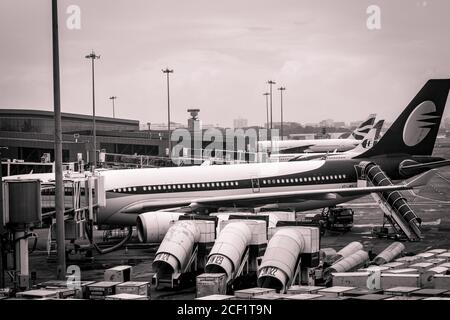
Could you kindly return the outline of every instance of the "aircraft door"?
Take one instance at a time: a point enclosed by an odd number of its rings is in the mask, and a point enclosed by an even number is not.
[[[260,186],[259,179],[257,178],[251,178],[252,190],[255,194],[256,193],[260,192]]]

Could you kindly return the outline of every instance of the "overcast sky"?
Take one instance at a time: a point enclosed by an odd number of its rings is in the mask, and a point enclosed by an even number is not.
[[[316,122],[328,118],[346,122],[363,119],[370,113],[376,112],[388,120],[393,120],[429,78],[450,77],[450,0],[407,1],[355,0],[350,1],[248,0],[59,0],[62,112],[91,114],[90,63],[83,57],[93,49],[102,58],[96,61],[96,89],[97,115],[112,116],[110,96],[116,95],[116,116],[154,123],[167,122],[166,85],[161,69],[168,66],[176,71],[171,77],[172,121],[185,123],[187,118],[186,108],[201,108],[200,118],[206,123],[231,126],[233,119],[240,117],[249,118],[249,124],[262,124],[265,120],[265,97],[261,94],[268,89],[266,81],[270,79],[285,87],[285,121]],[[52,110],[51,25],[51,0],[0,0],[0,108],[23,108]],[[66,27],[67,7],[74,4],[81,8],[81,30],[70,30]],[[373,3],[381,8],[381,30],[368,30],[366,8]],[[279,91],[274,91],[274,121],[279,121]]]

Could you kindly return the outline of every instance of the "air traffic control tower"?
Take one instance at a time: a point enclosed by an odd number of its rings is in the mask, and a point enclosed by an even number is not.
[[[201,120],[198,119],[198,114],[201,110],[192,108],[186,110],[191,114],[191,118],[188,118],[188,129],[191,136],[191,149],[189,153],[192,160],[193,159],[201,159],[202,157],[203,140],[202,127]]]

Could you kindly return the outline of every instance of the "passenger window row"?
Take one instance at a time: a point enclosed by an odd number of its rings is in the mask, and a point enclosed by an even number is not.
[[[278,179],[263,179],[262,181],[263,185],[273,185],[294,183],[313,182],[324,182],[340,180],[347,178],[345,174],[337,174],[339,175],[335,175],[317,176],[300,178]]]
[[[218,188],[235,187],[239,186],[239,182],[235,181],[228,181],[226,182],[219,182],[201,183],[185,184],[163,185],[152,186],[134,187],[130,187],[114,189],[113,192],[137,192],[139,189],[145,191],[154,191],[169,190],[173,191],[178,190],[199,189],[206,190],[204,189]],[[318,176],[298,178],[266,179],[262,179],[262,185],[268,185],[291,184],[313,182],[326,182],[340,180],[347,178],[345,174],[340,174],[338,175],[332,175]]]
[[[222,188],[239,186],[239,183],[236,181],[229,181],[225,182],[221,182],[199,183],[187,184],[165,185],[150,186],[136,187],[131,187],[114,189],[113,192],[135,192],[139,190],[137,189],[141,189],[144,191],[152,191],[171,190],[175,190],[198,189],[206,189],[217,188],[224,187]]]

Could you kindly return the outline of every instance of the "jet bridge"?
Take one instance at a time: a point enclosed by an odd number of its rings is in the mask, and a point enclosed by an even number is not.
[[[175,221],[166,233],[157,251],[152,267],[155,273],[152,279],[152,283],[157,288],[163,284],[167,284],[172,288],[181,287],[191,275],[200,269],[204,269],[206,262],[207,256],[214,240],[215,234],[215,221],[210,219],[206,220],[198,219],[192,219]]]
[[[220,231],[213,247],[209,255],[205,270],[206,273],[225,273],[227,288],[231,291],[237,290],[249,284],[254,282],[257,271],[267,245],[267,232],[268,220],[266,216],[230,215],[227,220],[222,220],[219,224]]]
[[[419,241],[422,237],[420,226],[421,224],[421,220],[415,213],[401,192],[397,191],[387,191],[383,192],[370,194],[378,204],[384,213],[385,221],[392,225],[395,231],[399,234],[403,234],[410,241]],[[361,172],[360,181],[366,184],[369,183],[375,186],[386,186],[393,185],[393,183],[383,170],[379,166],[372,162],[362,161],[359,165]]]
[[[310,280],[315,277],[315,268],[319,263],[318,259],[319,255],[320,240],[319,229],[315,227],[290,226],[278,228],[269,243],[258,270],[258,276],[257,283],[259,287],[276,289],[279,292],[285,292],[287,288],[294,284],[304,284],[311,285]]]

